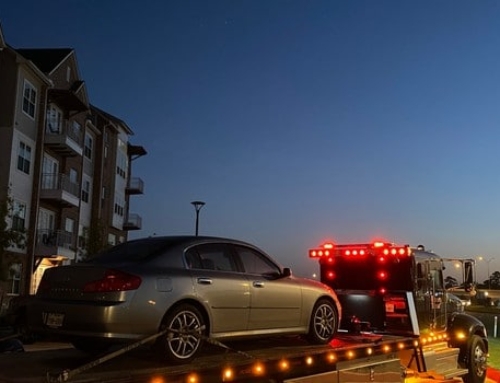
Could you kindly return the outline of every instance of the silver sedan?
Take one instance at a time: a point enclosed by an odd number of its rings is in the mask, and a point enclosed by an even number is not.
[[[76,348],[90,353],[99,352],[118,342],[139,340],[167,329],[167,333],[156,340],[155,345],[166,359],[176,362],[188,362],[198,353],[206,337],[223,340],[291,334],[303,334],[311,343],[326,344],[334,337],[338,328],[341,310],[336,294],[327,286],[317,281],[293,276],[289,268],[284,268],[261,250],[251,244],[231,239],[195,236],[172,236],[168,237],[153,237],[131,241],[115,246],[85,262],[46,270],[34,299],[28,307],[28,320],[31,328],[37,332],[54,333],[71,341]]]

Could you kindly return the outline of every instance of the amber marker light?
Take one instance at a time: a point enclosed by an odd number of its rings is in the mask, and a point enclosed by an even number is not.
[[[225,368],[223,371],[223,381],[229,381],[233,380],[234,376],[234,371],[230,368]]]
[[[372,355],[373,351],[373,349],[371,348],[367,348],[366,352],[367,352],[368,355]]]
[[[286,360],[281,360],[279,364],[279,367],[281,371],[285,371],[289,369],[290,367],[289,362]]]
[[[193,373],[189,375],[188,376],[186,380],[187,383],[198,383],[199,381],[199,377],[195,374]]]
[[[312,357],[310,356],[306,358],[305,362],[308,366],[312,365],[314,361]]]
[[[355,354],[353,351],[348,351],[347,353],[347,357],[350,359],[354,358]]]
[[[417,347],[419,344],[418,340],[415,340],[413,343],[414,347]]]
[[[383,348],[384,352],[389,352],[391,349],[389,345],[385,345]]]
[[[399,343],[398,346],[399,349],[403,349],[404,348],[404,344],[403,343]]]
[[[153,377],[150,381],[149,383],[166,383],[166,381],[161,377]]]
[[[265,373],[265,369],[263,364],[261,363],[256,363],[254,366],[253,371],[255,375],[263,375]]]
[[[331,362],[335,362],[336,358],[335,354],[331,353],[328,353],[327,358],[328,361]]]

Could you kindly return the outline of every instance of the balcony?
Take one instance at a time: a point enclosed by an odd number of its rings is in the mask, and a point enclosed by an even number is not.
[[[49,147],[60,155],[67,156],[81,156],[83,152],[83,132],[80,126],[68,120],[59,121],[49,118],[46,123],[45,136],[45,145]]]
[[[56,203],[64,207],[80,207],[80,185],[77,183],[71,182],[69,178],[66,174],[54,173],[42,173],[40,198],[44,200]]]
[[[123,230],[128,231],[136,230],[140,230],[142,227],[142,218],[140,215],[136,214],[129,214],[123,225]]]
[[[75,259],[75,253],[74,246],[75,236],[71,233],[62,230],[40,229],[42,230],[37,230],[35,248],[35,255],[38,257],[62,256],[70,259]]]
[[[126,194],[131,195],[136,195],[143,194],[144,192],[144,184],[143,180],[137,177],[132,177],[134,178],[130,178],[127,186],[125,190]]]

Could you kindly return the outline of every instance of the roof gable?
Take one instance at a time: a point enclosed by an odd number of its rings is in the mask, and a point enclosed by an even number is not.
[[[73,53],[73,49],[69,48],[51,48],[47,49],[43,48],[39,49],[31,49],[17,49],[17,52],[34,63],[45,73],[50,75],[69,55]]]
[[[3,32],[1,22],[0,23],[0,48],[2,48],[2,49],[6,47],[6,44],[5,39],[3,35]]]
[[[127,124],[122,120],[117,117],[110,114],[91,104],[91,109],[93,113],[95,113],[99,114],[105,119],[112,123],[113,123],[119,126],[129,135],[133,135],[133,132]]]

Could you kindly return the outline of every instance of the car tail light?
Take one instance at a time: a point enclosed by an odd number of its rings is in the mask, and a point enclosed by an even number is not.
[[[90,282],[85,285],[82,292],[94,293],[95,292],[110,292],[123,291],[134,290],[138,289],[142,281],[140,277],[123,272],[115,270],[106,270],[104,277],[102,279]]]

